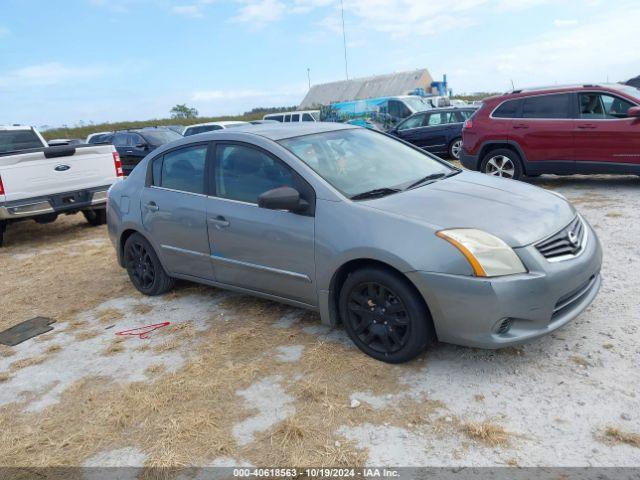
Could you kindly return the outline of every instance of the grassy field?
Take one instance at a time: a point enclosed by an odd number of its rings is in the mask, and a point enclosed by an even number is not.
[[[167,125],[188,125],[207,122],[228,120],[247,121],[251,120],[262,119],[265,114],[272,113],[275,109],[255,109],[249,112],[234,116],[200,117],[189,119],[174,119],[170,118],[154,119],[139,121],[129,121],[86,125],[66,128],[57,128],[41,132],[46,140],[61,138],[77,138],[84,139],[88,135],[95,132],[108,131],[137,128],[148,126]],[[286,111],[295,110],[295,106],[291,107],[284,107],[278,110]]]

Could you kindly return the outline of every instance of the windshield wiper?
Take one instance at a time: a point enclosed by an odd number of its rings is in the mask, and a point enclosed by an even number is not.
[[[351,200],[358,200],[370,198],[380,197],[388,195],[402,191],[401,189],[397,188],[385,187],[374,189],[357,194],[350,197]]]
[[[431,174],[424,177],[409,185],[406,189],[406,190],[410,189],[415,188],[429,181],[439,179],[448,176],[447,174],[441,172],[439,173]]]

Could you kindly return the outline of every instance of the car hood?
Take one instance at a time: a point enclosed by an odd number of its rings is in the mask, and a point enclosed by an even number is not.
[[[576,215],[575,208],[567,201],[543,189],[518,181],[497,178],[475,172],[462,172],[457,175],[416,188],[380,198],[359,202],[371,208],[426,222],[438,229],[455,228],[477,228],[497,236],[512,247],[525,246],[549,236],[567,225]]]

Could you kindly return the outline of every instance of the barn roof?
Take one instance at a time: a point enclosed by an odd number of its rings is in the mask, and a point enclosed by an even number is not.
[[[299,109],[305,109],[337,102],[389,96],[404,95],[418,88],[422,88],[429,92],[432,78],[427,69],[420,69],[410,71],[332,82],[312,86],[300,105]]]

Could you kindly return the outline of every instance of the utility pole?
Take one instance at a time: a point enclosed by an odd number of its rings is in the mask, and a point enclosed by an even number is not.
[[[310,68],[307,68],[308,83],[308,87],[310,90],[311,86],[310,73]]]
[[[344,9],[343,0],[341,0],[341,16],[342,22],[343,40],[344,52],[345,68],[345,72],[346,78],[348,81],[349,77],[348,72],[347,51],[346,36],[345,30],[344,13]]]

